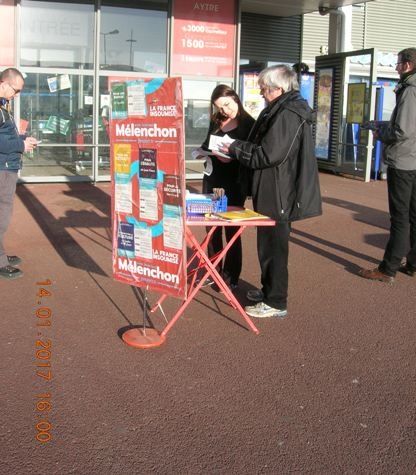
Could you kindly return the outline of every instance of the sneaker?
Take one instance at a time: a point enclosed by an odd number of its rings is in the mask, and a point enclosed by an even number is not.
[[[247,292],[246,297],[249,301],[256,302],[261,302],[263,301],[264,297],[262,290],[258,289],[252,289]]]
[[[19,265],[22,261],[22,259],[20,257],[16,256],[7,256],[8,261],[9,265],[14,266]]]
[[[18,278],[22,276],[23,272],[19,269],[15,267],[8,265],[9,266],[1,267],[0,270],[0,278],[7,279],[9,280]]]
[[[273,308],[269,306],[263,302],[260,302],[253,306],[246,306],[245,309],[247,315],[257,318],[265,318],[274,317],[283,318],[287,316],[287,309],[279,309]]]

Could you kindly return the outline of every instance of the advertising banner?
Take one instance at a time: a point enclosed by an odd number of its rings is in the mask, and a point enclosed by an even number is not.
[[[173,14],[174,18],[173,27],[172,74],[183,74],[230,78],[234,76],[234,66],[236,35],[236,9],[234,0],[217,0],[212,3],[204,3],[191,0],[174,0],[173,7]]]
[[[139,287],[146,286],[152,290],[184,299],[186,292],[186,252],[184,235],[185,217],[185,189],[183,104],[181,80],[177,78],[121,80],[117,78],[110,78],[111,104],[110,136],[111,144],[112,206],[113,240],[113,275],[116,280]]]
[[[13,67],[15,64],[15,17],[14,12],[15,8],[15,4],[14,0],[2,0],[0,3],[0,16],[2,28],[1,27],[0,44],[0,65],[7,67]]]

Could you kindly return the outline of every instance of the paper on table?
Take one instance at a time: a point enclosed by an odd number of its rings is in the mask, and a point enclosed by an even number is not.
[[[269,219],[269,217],[261,214],[249,209],[242,209],[240,210],[229,210],[231,211],[213,213],[212,215],[221,219],[232,221],[257,220],[262,219]]]

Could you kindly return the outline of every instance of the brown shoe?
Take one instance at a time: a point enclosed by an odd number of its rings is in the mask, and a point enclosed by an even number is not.
[[[381,281],[387,283],[393,283],[394,281],[394,277],[386,275],[377,268],[373,268],[375,269],[361,269],[358,273],[360,276],[367,279]]]

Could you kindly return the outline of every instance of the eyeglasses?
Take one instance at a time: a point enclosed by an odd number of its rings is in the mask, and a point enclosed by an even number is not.
[[[15,95],[19,94],[21,91],[21,89],[17,89],[13,87],[10,83],[3,81],[1,81],[1,82],[6,84],[8,87],[12,89]]]
[[[12,86],[9,84],[7,85],[13,90],[15,95],[19,94],[21,91],[21,89],[16,89]]]

